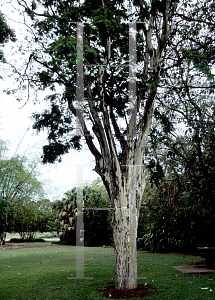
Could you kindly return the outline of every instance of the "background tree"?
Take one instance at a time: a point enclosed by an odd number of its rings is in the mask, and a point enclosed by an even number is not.
[[[5,43],[6,43],[11,40],[11,41],[15,42],[16,40],[15,34],[14,30],[9,27],[5,19],[4,15],[3,15],[0,10],[0,47],[3,47]],[[0,62],[6,62],[5,58],[4,57],[3,50],[0,49]]]
[[[112,235],[111,218],[111,212],[108,210],[103,211],[101,210],[96,210],[96,208],[110,207],[110,202],[105,188],[101,181],[98,177],[91,185],[84,186],[83,190],[84,204],[84,209],[83,213],[84,217],[84,245],[89,246],[95,246],[110,245],[113,241]],[[76,224],[77,206],[76,202],[77,196],[77,189],[73,188],[71,191],[67,191],[64,198],[60,201],[55,204],[58,209],[56,223],[60,224],[61,229],[63,233],[60,238],[62,244],[69,244],[76,245]]]
[[[75,231],[76,213],[77,209],[76,208],[76,188],[73,188],[71,191],[67,191],[64,198],[60,201],[60,200],[56,201],[53,205],[53,207],[56,212],[56,217],[55,222],[56,226],[58,224],[62,234],[60,238],[60,242],[63,244],[68,244],[75,245],[76,243],[76,229]]]
[[[5,244],[5,240],[6,236],[5,232],[7,221],[7,212],[10,208],[11,207],[11,203],[7,200],[1,195],[0,196],[0,233],[1,245],[4,244]]]
[[[42,200],[37,201],[37,204],[39,212],[39,218],[38,216],[39,225],[38,230],[41,232],[45,232],[49,231],[50,232],[57,231],[57,234],[59,234],[59,227],[55,225],[56,213],[56,212],[53,207],[53,204],[55,204],[48,199],[44,198],[40,199]]]
[[[171,106],[177,113],[172,121],[177,122],[178,119],[183,117],[184,127],[177,131],[173,132],[170,121],[164,117],[162,122],[156,121],[150,133],[148,159],[148,165],[152,172],[151,174],[152,188],[148,187],[149,191],[148,195],[145,199],[145,205],[142,209],[142,213],[145,217],[145,226],[142,230],[142,239],[140,238],[139,242],[148,249],[167,251],[195,251],[197,246],[208,245],[213,245],[215,241],[213,231],[215,222],[214,213],[215,198],[214,181],[214,172],[215,168],[214,155],[214,138],[215,118],[214,111],[215,107],[211,84],[211,73],[205,79],[201,78],[202,84],[201,89],[194,69],[200,65],[189,61],[189,63],[181,72],[177,78],[184,82],[179,88],[172,88],[172,92],[168,94],[168,100],[163,107],[163,111],[156,111],[155,115],[163,114],[165,117]],[[169,130],[165,135],[161,133],[166,132],[165,127]],[[202,60],[198,62],[202,65]],[[175,99],[180,100],[175,103]]]
[[[34,239],[38,231],[43,232],[52,231],[54,225],[55,215],[52,211],[52,207],[51,202],[47,199],[42,199],[38,201],[25,201],[21,200],[17,200],[13,202],[12,208],[8,211],[7,215],[8,221],[7,226],[7,230],[11,232],[19,232],[21,239]]]
[[[136,212],[135,205],[129,201],[129,195],[131,188],[136,191],[137,220],[139,215],[145,184],[146,169],[143,163],[147,139],[151,126],[154,110],[159,104],[158,94],[166,79],[173,78],[175,85],[179,74],[179,67],[189,59],[196,63],[194,54],[198,53],[206,58],[208,69],[214,61],[208,58],[214,50],[212,42],[214,38],[214,1],[201,0],[196,3],[185,1],[166,0],[158,1],[130,1],[130,7],[123,1],[98,1],[96,6],[91,1],[77,2],[39,0],[34,2],[17,0],[32,20],[30,27],[33,33],[32,49],[27,67],[32,64],[39,69],[33,74],[26,68],[21,80],[28,80],[29,84],[34,84],[36,88],[52,90],[50,95],[45,98],[50,101],[50,107],[41,114],[34,114],[35,121],[34,128],[39,131],[44,128],[48,128],[48,138],[49,144],[43,147],[43,162],[53,162],[58,159],[71,148],[81,149],[81,138],[77,135],[69,136],[75,127],[74,116],[79,119],[86,144],[95,158],[95,171],[100,175],[107,190],[112,205],[112,221],[115,250],[115,285],[117,289],[132,288],[137,286],[136,273],[136,262],[132,268],[128,265],[128,252],[131,266],[132,257],[136,261],[136,248],[128,248],[128,212],[127,207],[131,210],[129,217],[136,220]],[[84,66],[84,74],[78,74],[78,78],[84,77],[84,99],[81,110],[76,102],[76,26],[73,22],[84,22],[84,58],[85,64],[108,64],[113,65],[131,62],[136,63],[136,52],[128,58],[129,41],[137,42],[137,63],[136,68],[115,68],[100,66],[96,69]],[[130,31],[130,38],[127,22],[142,22],[137,27],[137,39]],[[137,97],[131,92],[128,99],[128,84],[136,81]],[[137,171],[137,179],[134,173],[127,166],[141,166]],[[162,89],[162,97],[165,105],[165,93],[170,91]],[[94,133],[99,146],[95,143],[89,129]],[[82,44],[78,52],[78,61],[83,48]],[[60,85],[62,93],[55,92]],[[202,74],[198,64],[198,76]],[[135,187],[131,182],[138,182]],[[45,12],[41,14],[41,6]],[[135,10],[132,14],[131,5]],[[130,234],[130,239],[136,234]],[[131,230],[136,226],[130,225]]]
[[[38,209],[39,211],[38,205],[36,202],[44,197],[44,193],[41,182],[37,178],[38,174],[36,170],[36,163],[28,163],[26,157],[16,156],[8,159],[5,154],[6,150],[6,145],[2,142],[1,143],[0,160],[0,176],[1,206],[1,228],[2,232],[11,231],[19,232],[21,234],[25,232],[34,232],[36,227],[35,222],[39,222]]]

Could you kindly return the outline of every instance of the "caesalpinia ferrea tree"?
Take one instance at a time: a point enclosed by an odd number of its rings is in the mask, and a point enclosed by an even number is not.
[[[124,1],[86,1],[69,3],[63,0],[35,1],[16,0],[31,18],[32,24],[31,30],[34,34],[34,42],[25,73],[22,78],[40,88],[52,90],[52,94],[45,99],[50,101],[50,109],[40,114],[34,114],[35,120],[34,128],[39,131],[47,127],[49,144],[44,147],[43,162],[53,162],[71,148],[80,149],[80,134],[75,131],[74,119],[77,118],[84,140],[95,159],[95,171],[101,176],[111,201],[113,233],[115,249],[115,289],[129,289],[137,287],[136,244],[136,233],[141,203],[143,197],[147,172],[144,163],[144,157],[158,91],[162,88],[162,80],[169,77],[172,72],[177,72],[177,67],[186,60],[194,48],[204,52],[207,36],[207,27],[212,26],[212,21],[206,23],[208,16],[202,7],[213,5],[212,1],[202,1],[197,4],[180,0],[168,0],[130,1],[128,6]],[[27,72],[28,67],[33,64],[41,69],[30,76]],[[63,93],[56,93],[56,86],[60,86]]]

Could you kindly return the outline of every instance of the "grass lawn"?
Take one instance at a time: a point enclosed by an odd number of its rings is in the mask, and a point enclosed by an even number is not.
[[[62,299],[87,300],[108,299],[101,296],[99,290],[110,285],[114,285],[114,252],[113,248],[85,247],[85,277],[93,277],[93,280],[85,279],[80,280],[74,279],[67,279],[67,277],[75,277],[76,271],[76,247],[61,245],[56,245],[46,242],[44,243],[27,243],[34,248],[11,249],[7,250],[0,250],[0,299],[6,300],[7,299],[19,300],[32,299]],[[215,274],[183,274],[170,266],[177,265],[194,264],[202,260],[202,258],[179,254],[161,254],[138,251],[137,259],[138,263],[138,277],[147,277],[138,281],[139,284],[147,283],[156,287],[158,293],[141,299],[160,300],[195,300],[215,299]]]

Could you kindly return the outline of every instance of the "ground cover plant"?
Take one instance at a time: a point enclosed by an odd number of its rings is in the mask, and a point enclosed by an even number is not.
[[[6,244],[5,250],[0,250],[0,280],[1,284],[0,293],[0,299],[22,300],[33,299],[69,299],[86,300],[107,299],[101,295],[100,290],[110,286],[114,286],[114,249],[110,247],[85,247],[85,277],[93,277],[93,280],[83,279],[67,279],[67,277],[75,277],[76,273],[76,246],[57,245],[46,242],[44,243],[36,243],[18,244],[10,246]],[[214,299],[215,283],[215,274],[184,274],[171,267],[174,265],[196,264],[202,261],[202,257],[196,257],[191,255],[154,253],[138,251],[137,256],[137,262],[138,276],[145,278],[138,281],[138,284],[147,284],[156,288],[157,294],[151,294],[143,299],[157,300],[180,299],[192,300],[207,299]]]

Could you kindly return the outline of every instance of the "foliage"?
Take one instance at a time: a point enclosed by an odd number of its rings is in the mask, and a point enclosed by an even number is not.
[[[38,201],[37,200],[38,211],[39,209],[38,217],[39,225],[38,229],[41,233],[44,232],[48,232],[57,231],[58,233],[58,228],[55,223],[56,213],[54,209],[53,208],[53,202],[52,202],[48,199],[44,199],[44,198]]]
[[[2,46],[10,40],[14,42],[16,41],[15,33],[14,30],[9,27],[5,19],[5,17],[0,11],[0,46]],[[0,62],[6,62],[4,56],[3,52],[4,51],[0,50]]]
[[[84,206],[87,208],[83,211],[84,223],[84,241],[86,246],[110,245],[112,242],[111,214],[109,210],[101,211],[103,210],[97,210],[97,208],[108,207],[110,204],[107,193],[105,188],[102,184],[101,179],[97,178],[90,186],[86,186],[83,188]],[[75,187],[72,190],[65,193],[65,198],[62,199],[62,201],[55,202],[54,207],[58,210],[57,215],[56,223],[60,224],[61,229],[63,233],[60,238],[62,244],[69,244],[76,245],[76,220],[77,206],[76,202],[77,196],[77,191]]]
[[[43,193],[41,183],[37,180],[36,175],[37,177],[37,172],[35,171],[36,165],[27,163],[27,161],[25,157],[16,156],[8,159],[4,159],[0,161],[1,168],[0,171],[0,187],[3,195],[7,200],[12,201],[16,199],[21,199],[25,201],[32,199],[40,199]]]
[[[152,72],[148,65],[143,75],[143,68],[139,67],[144,61],[148,64],[145,48],[147,39],[145,35],[150,22],[150,14],[158,21],[154,25],[152,35],[161,42],[158,32],[161,28],[161,21],[165,3],[152,2],[130,1],[130,5],[137,10],[133,14],[130,9],[124,7],[124,1],[109,1],[103,6],[101,1],[97,1],[97,5],[89,1],[68,3],[64,1],[27,1],[17,0],[25,12],[30,16],[32,28],[34,35],[29,46],[33,45],[29,58],[28,66],[34,65],[35,72],[28,74],[26,68],[26,74],[29,78],[29,85],[35,83],[35,89],[44,89],[54,92],[44,98],[50,102],[50,107],[40,114],[34,113],[35,122],[33,127],[39,131],[46,127],[48,131],[48,144],[43,147],[43,163],[61,160],[61,156],[72,148],[81,150],[81,143],[80,136],[75,134],[67,134],[75,131],[74,117],[76,113],[75,103],[76,95],[76,25],[73,21],[84,22],[90,18],[91,22],[84,23],[84,64],[102,63],[107,51],[107,36],[111,37],[111,57],[110,64],[121,64],[128,61],[128,49],[129,35],[127,21],[134,22],[141,22],[146,24],[137,24],[137,56],[138,68],[136,84],[137,84],[138,97],[142,97],[142,103],[146,102],[150,89],[164,86],[169,77],[176,83],[180,66],[186,64],[192,65],[198,76],[204,74],[212,79],[211,68],[214,62],[213,58],[215,49],[213,45],[214,37],[214,6],[213,1],[205,1],[201,0],[198,6],[188,1],[172,1],[169,7],[170,21],[170,25],[161,46],[166,43],[160,69],[160,78]],[[117,119],[127,121],[129,111],[127,94],[128,76],[128,71],[125,67],[116,71],[111,71],[107,68],[105,77],[106,85],[106,98],[107,106],[110,106]],[[92,69],[85,66],[85,95],[87,100],[87,84],[95,83],[91,88],[92,96],[95,102],[95,107],[98,112],[102,112],[98,74]],[[84,118],[93,121],[89,113],[90,105],[85,103],[83,113]],[[165,88],[162,92],[162,96],[172,92]],[[63,89],[63,93],[57,93],[56,90],[59,86]],[[140,109],[140,119],[144,114]],[[159,114],[159,119],[167,116]],[[39,45],[43,43],[43,52]],[[178,18],[182,21],[173,21]],[[43,9],[44,13],[38,12]],[[118,157],[122,157],[122,153]]]
[[[181,106],[181,115],[183,112],[187,126],[181,131],[175,132],[173,135],[169,134],[163,138],[162,133],[162,126],[156,123],[151,132],[150,137],[151,148],[153,150],[148,157],[148,165],[151,170],[151,178],[152,186],[147,187],[144,204],[141,211],[142,216],[144,223],[139,240],[141,246],[151,250],[162,251],[195,251],[197,246],[203,246],[207,245],[212,246],[215,244],[214,234],[215,218],[215,179],[214,141],[215,115],[214,96],[205,91],[200,94],[196,93],[189,93],[191,89],[187,89],[187,91],[184,95],[184,108]],[[159,174],[156,165],[159,165],[162,171]],[[191,96],[186,101],[187,95]],[[177,109],[180,112],[179,105]]]
[[[27,243],[38,242],[36,243],[41,242],[45,242],[45,240],[41,238],[36,239],[38,238],[31,239],[33,238],[19,238],[21,239],[16,238],[12,238],[11,240],[10,238],[10,243]]]
[[[214,232],[215,221],[214,214],[212,214],[211,208],[206,209],[199,203],[189,202],[184,199],[180,199],[179,203],[180,207],[178,211],[174,209],[173,205],[167,203],[166,199],[157,197],[156,200],[150,202],[150,208],[144,209],[144,228],[141,233],[143,234],[139,239],[139,243],[144,249],[152,251],[171,252],[195,252],[197,246],[208,246],[214,245],[215,241],[213,232]]]
[[[42,199],[37,202],[33,201],[24,202],[20,201],[15,201],[12,208],[10,210],[7,215],[8,221],[7,227],[7,231],[14,232],[19,232],[21,239],[34,239],[37,231],[44,232],[51,231],[53,226],[52,224],[54,220],[54,215],[52,212],[51,202],[47,199]]]
[[[19,232],[23,239],[26,235],[30,238],[32,238],[37,230],[47,230],[47,223],[50,218],[47,212],[51,210],[50,201],[43,199],[44,195],[42,184],[37,178],[38,174],[36,170],[36,163],[29,163],[25,157],[17,156],[9,158],[6,157],[7,149],[5,144],[1,140],[0,155],[0,189],[1,193],[0,204],[0,226],[1,232],[11,231]]]
[[[11,203],[7,200],[0,196],[0,214],[2,215],[6,213],[10,208],[11,207]]]

